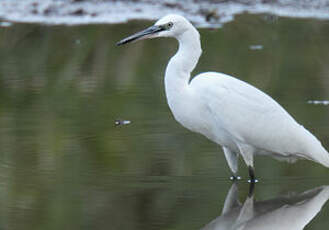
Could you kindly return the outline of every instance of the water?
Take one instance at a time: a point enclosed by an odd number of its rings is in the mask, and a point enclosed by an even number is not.
[[[72,25],[96,23],[121,23],[136,19],[142,19],[155,20],[168,14],[174,13],[183,15],[200,27],[215,28],[220,27],[225,23],[231,22],[235,16],[245,12],[253,14],[267,13],[272,18],[277,16],[306,18],[329,19],[329,0],[318,0],[314,1],[306,0],[204,0],[165,0],[161,1],[153,0],[125,0],[123,1],[111,0],[9,0],[0,0],[0,17],[10,21],[23,22],[34,22],[52,24],[63,24]]]
[[[227,194],[232,184],[228,179],[230,173],[220,148],[203,137],[188,131],[175,122],[167,106],[163,86],[163,75],[168,59],[175,52],[177,44],[174,40],[159,39],[120,47],[114,45],[120,39],[151,24],[148,20],[126,24],[78,26],[74,27],[25,24],[14,24],[8,27],[0,27],[0,229],[195,229],[201,229],[221,214]],[[329,109],[323,104],[315,104],[308,101],[327,101],[329,97],[329,26],[328,22],[312,19],[298,19],[276,18],[270,21],[268,15],[243,15],[238,16],[235,21],[225,24],[221,30],[200,29],[204,53],[194,73],[209,70],[215,70],[233,75],[256,86],[269,94],[282,105],[302,124],[316,135],[329,150]],[[255,187],[254,202],[267,201],[272,204],[271,200],[286,194],[290,197],[280,203],[284,207],[294,207],[299,199],[300,205],[317,198],[317,191],[305,198],[298,194],[328,184],[328,169],[308,161],[300,161],[292,165],[260,156],[256,161],[256,172],[260,181]],[[329,206],[318,201],[312,208],[304,206],[300,209],[317,210],[305,224],[309,223],[305,229],[327,229]],[[249,191],[246,166],[240,161],[240,175],[244,178],[238,183],[239,199],[244,205]],[[128,125],[115,125],[116,120],[131,121]],[[250,49],[254,44],[263,49]],[[253,221],[262,220],[259,215]]]

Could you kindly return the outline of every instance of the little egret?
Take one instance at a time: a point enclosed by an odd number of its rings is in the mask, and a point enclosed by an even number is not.
[[[167,15],[159,20],[152,26],[140,32],[134,34],[118,42],[117,46],[134,41],[148,38],[165,37],[172,37],[177,39],[179,43],[178,51],[170,60],[167,66],[165,76],[165,88],[167,100],[174,117],[177,121],[189,130],[202,134],[214,142],[222,146],[228,164],[233,174],[232,179],[238,179],[238,157],[241,155],[249,170],[250,181],[255,183],[254,162],[254,155],[269,155],[277,159],[292,162],[300,158],[308,159],[329,167],[329,155],[318,139],[302,126],[297,123],[278,103],[265,93],[245,82],[222,73],[212,72],[207,72],[199,74],[190,81],[190,74],[195,67],[202,52],[199,33],[189,21],[180,15]]]

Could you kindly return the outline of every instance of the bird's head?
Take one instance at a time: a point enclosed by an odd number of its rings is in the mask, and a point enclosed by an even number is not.
[[[122,45],[131,42],[150,38],[163,37],[173,37],[177,38],[186,31],[190,28],[194,28],[193,27],[189,21],[183,17],[179,15],[167,15],[160,19],[152,26],[142,31],[136,33],[118,42],[117,45]]]

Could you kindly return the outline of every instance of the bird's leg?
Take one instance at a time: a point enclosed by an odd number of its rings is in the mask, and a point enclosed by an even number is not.
[[[229,149],[225,147],[223,147],[224,154],[228,164],[233,174],[230,178],[230,180],[234,181],[242,179],[241,178],[241,177],[237,175],[238,169],[238,159],[239,155],[234,152],[233,152]]]
[[[230,178],[231,181],[236,181],[241,180],[241,177],[240,176],[232,175]]]
[[[250,180],[253,181],[255,180],[255,176],[254,169],[252,166],[249,166],[248,168]]]
[[[230,212],[235,208],[239,206],[240,206],[239,198],[238,193],[238,187],[236,182],[234,182],[231,187],[226,196],[224,204],[222,211],[222,215],[226,214]]]
[[[254,193],[255,187],[255,183],[250,183],[249,188],[249,190],[248,197],[252,197]]]
[[[239,149],[242,156],[247,166],[248,166],[250,180],[249,178],[248,182],[253,183],[259,182],[258,181],[255,177],[254,168],[253,164],[254,166],[253,158],[255,150],[254,147],[251,146],[246,144],[238,144]]]
[[[253,166],[249,166],[248,168],[250,180],[249,178],[248,182],[250,182],[252,184],[259,182],[258,181],[255,177],[255,171]]]

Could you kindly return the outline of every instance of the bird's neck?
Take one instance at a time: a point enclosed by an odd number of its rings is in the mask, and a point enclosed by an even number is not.
[[[191,28],[176,38],[179,42],[179,48],[177,52],[170,60],[166,69],[165,80],[165,86],[168,102],[170,99],[170,95],[174,96],[175,95],[183,90],[188,87],[189,82],[191,74],[197,63],[202,52],[201,47],[200,40],[200,36],[198,32],[195,28],[191,26]]]

